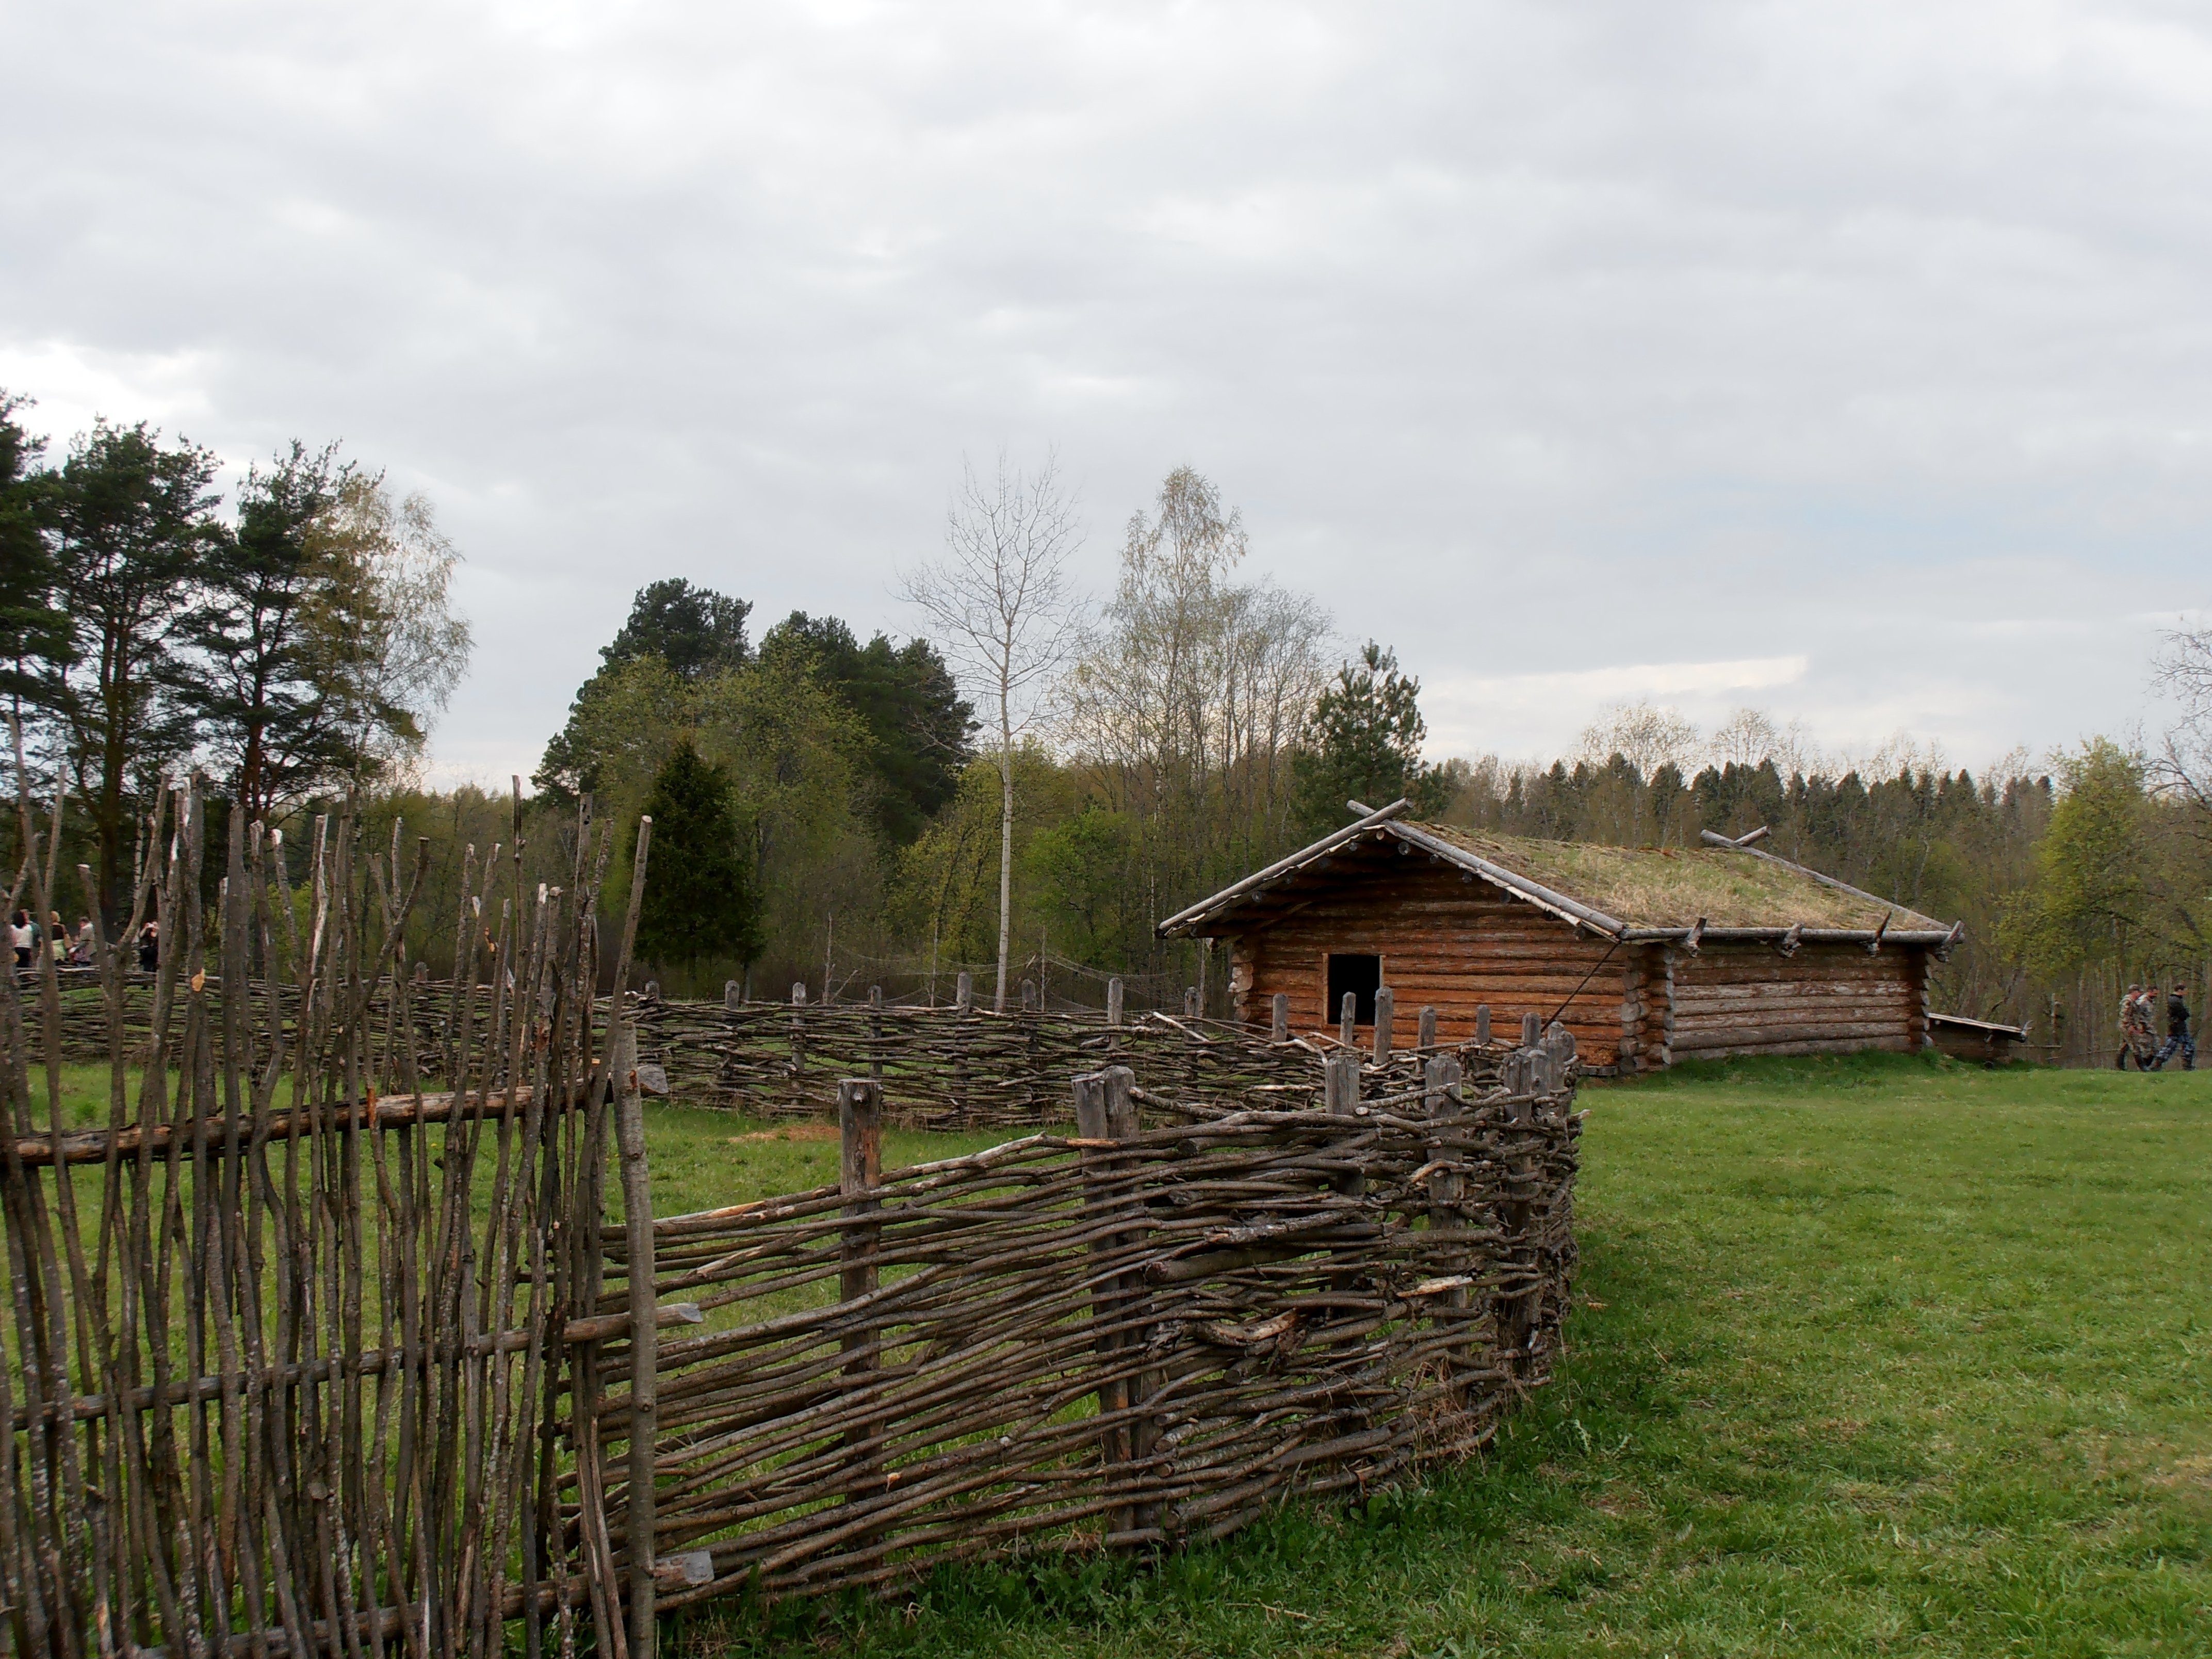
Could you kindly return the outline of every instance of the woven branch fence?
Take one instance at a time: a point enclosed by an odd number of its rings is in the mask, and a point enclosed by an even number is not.
[[[1572,1267],[1573,1060],[1563,1036],[1373,1062],[1195,1026],[1006,1020],[957,1011],[908,1025],[872,1008],[817,1010],[793,1085],[788,1010],[714,1010],[697,1038],[669,1006],[592,990],[626,982],[636,908],[603,930],[599,888],[612,841],[584,802],[569,884],[528,888],[513,856],[470,863],[456,933],[459,988],[416,985],[398,955],[422,858],[365,845],[346,817],[318,823],[303,922],[258,826],[233,828],[216,915],[201,915],[202,811],[189,786],[149,825],[130,933],[151,915],[176,945],[131,1021],[131,975],[105,946],[96,981],[112,1077],[100,1124],[71,1122],[61,1088],[64,990],[50,966],[0,993],[0,1178],[14,1311],[0,1326],[0,1641],[17,1655],[430,1656],[598,1652],[652,1659],[657,1610],[744,1588],[770,1597],[898,1583],[940,1563],[987,1554],[1162,1545],[1229,1532],[1286,1494],[1358,1488],[1477,1446],[1553,1361]],[[652,1215],[641,1054],[709,1056],[717,1081],[766,1067],[775,1110],[836,1110],[843,1149],[838,1184],[686,1217]],[[982,1153],[885,1174],[878,1166],[886,1115],[984,1114],[990,1103],[1077,1131],[1030,1134]],[[50,837],[17,890],[44,910],[59,881]]]
[[[880,1086],[851,1079],[842,1088],[840,1184],[693,1216],[653,1221],[653,1294],[714,1328],[659,1344],[653,1533],[668,1607],[743,1589],[769,1597],[898,1583],[940,1563],[1012,1552],[1163,1545],[1225,1534],[1288,1495],[1368,1488],[1426,1461],[1463,1456],[1486,1442],[1517,1396],[1549,1375],[1575,1261],[1571,1202],[1579,1121],[1556,1049],[1492,1054],[1497,1087],[1470,1089],[1455,1058],[1432,1057],[1421,1089],[1361,1102],[1356,1058],[1332,1060],[1326,1109],[1212,1113],[1140,1090],[1126,1066],[1078,1080],[1072,1091],[1078,1135],[1034,1134],[972,1156],[879,1174]],[[634,1235],[609,1233],[609,1308],[624,1307],[642,1269]]]
[[[1270,1097],[1285,1107],[1319,1102],[1321,1051],[1310,1042],[1281,1041],[1229,1024],[1146,1013],[1125,1023],[1105,1015],[1022,1010],[1001,1015],[961,1003],[936,1009],[873,1003],[793,1005],[663,1000],[650,987],[624,1006],[637,1030],[641,1058],[663,1067],[673,1093],[689,1104],[730,1108],[764,1117],[834,1117],[839,1079],[866,1074],[883,1080],[888,1121],[904,1127],[954,1130],[1063,1121],[1073,1077],[1119,1060],[1184,1097],[1236,1108]],[[419,979],[398,983],[418,1076],[448,1082],[465,1046],[480,1052],[498,1015],[495,988]],[[108,1009],[96,975],[79,969],[61,975],[59,1053],[71,1063],[100,1063],[109,1056]],[[252,1064],[266,1066],[274,1027],[262,1012],[274,1005],[288,1036],[296,1033],[301,997],[296,983],[250,986]],[[130,974],[121,987],[125,1053],[143,1056],[151,1038],[159,976]],[[395,981],[386,975],[373,985],[364,1018],[380,1029],[391,1019]],[[224,980],[211,974],[201,989],[208,1019],[222,1024]],[[43,1056],[41,1031],[30,1031],[33,1061]]]

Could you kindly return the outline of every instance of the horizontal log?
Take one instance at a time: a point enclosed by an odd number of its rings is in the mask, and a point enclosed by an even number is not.
[[[1671,1038],[1671,1046],[1678,1054],[1718,1049],[1763,1049],[1777,1044],[1801,1042],[1869,1042],[1887,1038],[1904,1041],[1909,1034],[1902,1020],[1893,1022],[1843,1023],[1808,1022],[1800,1024],[1759,1027],[1719,1028],[1686,1031],[1678,1028]]]
[[[263,1138],[274,1143],[301,1135],[373,1129],[382,1131],[506,1115],[509,1105],[506,1091],[484,1095],[470,1091],[457,1109],[453,1093],[373,1097],[367,1103],[270,1110],[261,1121]],[[186,1120],[177,1123],[67,1132],[61,1137],[59,1163],[78,1165],[105,1163],[112,1148],[119,1158],[135,1159],[143,1149],[157,1158],[166,1158],[173,1147],[186,1157],[198,1157],[204,1134],[210,1155],[225,1156],[229,1130],[226,1120]],[[17,1137],[15,1154],[27,1166],[51,1166],[58,1160],[52,1136]],[[256,1119],[241,1113],[240,1139],[241,1149],[254,1139]],[[514,1109],[527,1110],[532,1092],[526,1086],[514,1091]]]

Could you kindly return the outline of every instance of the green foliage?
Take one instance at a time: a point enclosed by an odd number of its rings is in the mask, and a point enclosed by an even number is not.
[[[1297,793],[1302,818],[1310,833],[1318,836],[1346,822],[1347,800],[1356,799],[1376,809],[1402,797],[1412,797],[1418,815],[1433,812],[1443,805],[1438,779],[1419,759],[1425,728],[1418,704],[1419,682],[1401,672],[1395,653],[1370,641],[1356,660],[1341,665],[1335,682],[1316,699],[1305,745],[1296,757]]]
[[[2015,926],[2021,943],[2035,969],[2051,975],[2126,954],[2130,936],[2143,930],[2149,893],[2148,845],[2150,816],[2142,758],[2100,738],[2061,763],[2064,787],[2036,853],[2037,884],[2019,908]]]
[[[896,935],[945,960],[981,961],[995,955],[1001,789],[996,758],[974,760],[963,770],[955,798],[918,839],[894,859],[885,894],[885,919]],[[1048,897],[1039,913],[1039,866],[1031,852],[1036,837],[1081,813],[1082,803],[1078,780],[1039,746],[1030,743],[1016,749],[1014,769],[1016,810],[1014,848],[1017,957],[1025,953],[1045,930],[1057,950],[1073,955],[1054,926],[1061,918]]]
[[[725,769],[702,758],[690,737],[680,738],[659,772],[645,807],[653,829],[638,933],[638,951],[643,961],[692,966],[710,959],[751,963],[763,943],[760,908],[733,803],[732,782]]]
[[[873,783],[872,814],[888,847],[910,844],[957,793],[960,772],[972,754],[973,710],[960,696],[950,668],[931,642],[917,637],[899,647],[879,632],[863,647],[843,621],[794,612],[762,640],[763,660],[793,658],[852,710],[868,732],[867,763]]]
[[[1151,918],[1131,913],[1128,876],[1136,834],[1127,817],[1093,804],[1064,822],[1036,830],[1028,840],[1022,862],[1025,881],[1056,951],[1091,966],[1109,969],[1121,966],[1133,926],[1149,926]]]
[[[74,656],[74,644],[69,617],[55,602],[58,573],[39,526],[40,502],[49,476],[34,465],[44,442],[31,437],[14,416],[27,401],[0,390],[0,698],[37,700],[41,684]]]
[[[676,578],[654,581],[637,592],[627,622],[601,653],[604,667],[614,668],[648,657],[658,657],[684,680],[693,681],[742,666],[750,659],[744,627],[751,604]]]
[[[191,602],[175,621],[167,641],[190,654],[169,659],[167,678],[200,736],[229,776],[231,797],[254,819],[271,819],[276,805],[347,779],[357,760],[349,728],[330,693],[338,671],[332,650],[349,650],[363,632],[358,613],[364,594],[356,585],[337,583],[317,537],[354,470],[337,460],[334,446],[312,454],[296,441],[268,468],[252,468],[240,493],[234,533],[211,542],[193,571]],[[328,626],[318,627],[319,614],[335,611]]]
[[[102,422],[76,441],[66,460],[40,492],[40,520],[54,560],[57,593],[73,625],[71,662],[53,667],[39,687],[38,703],[52,719],[76,795],[86,802],[109,920],[119,912],[138,792],[190,744],[191,719],[165,692],[168,629],[188,603],[199,563],[223,545],[228,533],[215,516],[216,459],[211,452],[183,441],[169,447],[148,426],[113,427]]]

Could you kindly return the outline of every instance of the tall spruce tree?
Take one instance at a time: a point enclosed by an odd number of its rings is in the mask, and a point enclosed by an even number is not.
[[[638,950],[646,960],[687,969],[713,960],[732,960],[749,965],[762,949],[763,927],[750,865],[742,850],[732,785],[725,769],[703,759],[688,737],[678,743],[658,773],[646,810],[653,820],[653,844],[639,925]]]

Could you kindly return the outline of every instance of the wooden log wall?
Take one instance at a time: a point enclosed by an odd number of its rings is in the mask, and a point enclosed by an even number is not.
[[[1806,945],[1786,958],[1768,945],[1707,943],[1696,953],[1672,951],[1674,988],[1670,1048],[1673,1059],[1711,1059],[1753,1054],[1784,1055],[1862,1051],[1916,1052],[1926,1045],[1926,952],[1917,949],[1887,949],[1873,954],[1856,945]]]
[[[1334,1029],[1338,1010],[1324,1007],[1328,955],[1334,952],[1377,954],[1383,982],[1394,991],[1393,1046],[1413,1047],[1422,1006],[1436,1007],[1439,1042],[1473,1041],[1477,1006],[1487,1006],[1502,1028],[1532,1012],[1546,1024],[1556,1018],[1573,1033],[1585,1064],[1607,1068],[1617,1064],[1623,1033],[1623,1004],[1633,949],[1588,933],[1437,862],[1417,856],[1397,860],[1403,869],[1362,876],[1277,921],[1234,939],[1231,969],[1237,1017],[1247,1024],[1266,1025],[1273,995],[1288,996],[1291,1030],[1309,1034]]]
[[[654,1542],[663,1609],[739,1592],[773,1598],[899,1585],[939,1564],[981,1557],[1165,1545],[1221,1537],[1296,1493],[1364,1492],[1424,1462],[1467,1455],[1553,1364],[1576,1260],[1571,1203],[1579,1134],[1563,1031],[1541,1049],[1490,1054],[1489,1085],[1459,1081],[1456,1060],[1433,1055],[1412,1090],[1355,1101],[1347,1085],[1328,1109],[1254,1109],[1140,1128],[1137,1104],[1164,1092],[1120,1066],[1071,1085],[1084,1136],[1037,1133],[970,1157],[865,1176],[871,1079],[848,1084],[846,1177],[836,1184],[653,1224],[656,1297],[696,1305],[709,1328],[659,1343]],[[608,1308],[626,1306],[629,1235],[606,1230]],[[617,1393],[598,1408],[611,1426],[628,1408]]]

